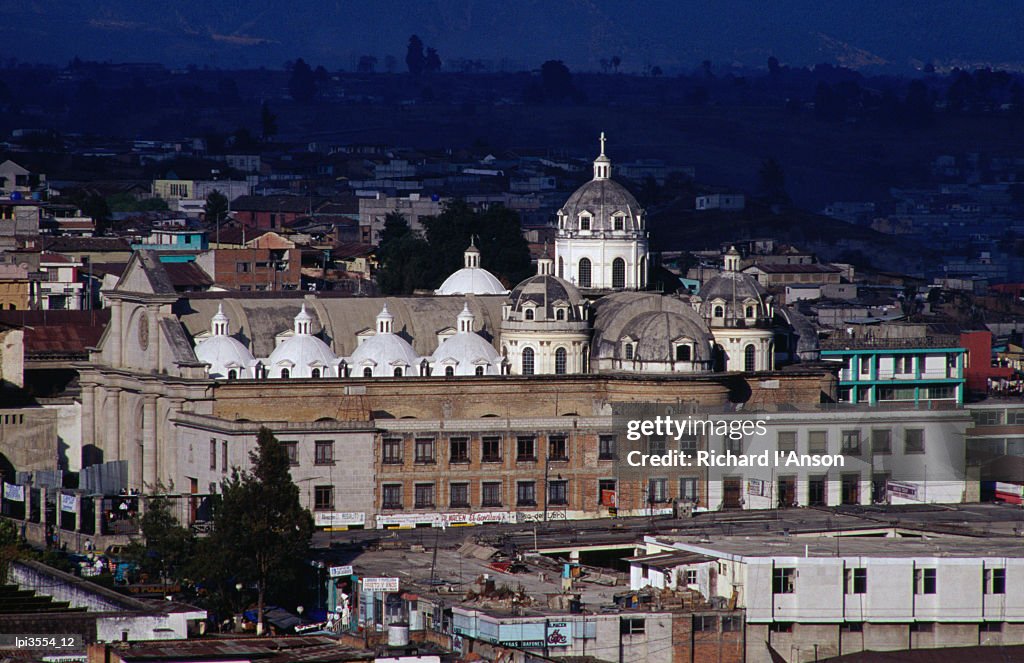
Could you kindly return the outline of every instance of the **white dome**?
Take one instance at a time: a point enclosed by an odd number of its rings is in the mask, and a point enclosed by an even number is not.
[[[369,377],[382,377],[395,376],[396,370],[400,370],[402,376],[419,375],[419,364],[422,358],[416,354],[410,343],[392,332],[393,318],[385,304],[377,319],[376,333],[361,343],[347,360],[351,377],[366,377],[366,369],[370,369]]]
[[[473,317],[467,303],[459,317],[458,332],[442,342],[431,356],[434,375],[445,375],[449,367],[455,376],[477,375],[477,368],[482,367],[483,375],[493,375],[500,374],[501,357],[494,347],[476,332],[472,331]]]
[[[435,292],[436,295],[464,295],[468,294],[485,295],[506,295],[508,291],[495,276],[480,266],[480,253],[471,239],[471,243],[464,253],[464,267],[450,275]]]
[[[284,377],[282,371],[288,370],[287,376],[291,378],[305,378],[314,377],[313,371],[317,371],[320,377],[333,377],[338,358],[326,343],[309,333],[312,317],[307,313],[304,303],[301,310],[295,318],[295,332],[293,336],[280,343],[267,360],[268,377]]]
[[[485,269],[481,268],[464,267],[450,275],[435,292],[436,295],[464,295],[468,294],[485,295],[505,295],[509,292],[494,275]]]
[[[210,337],[200,342],[195,350],[197,358],[200,362],[209,364],[208,374],[210,378],[219,379],[225,379],[229,377],[229,371],[235,371],[235,377],[242,378],[252,378],[252,367],[255,362],[254,357],[244,345],[235,338],[228,336],[219,335]]]
[[[215,379],[240,378],[254,378],[252,371],[255,360],[250,351],[238,340],[228,335],[229,320],[223,311],[222,305],[218,305],[218,310],[211,320],[211,330],[212,336],[200,342],[195,349],[196,356],[199,361],[210,365],[208,376]]]

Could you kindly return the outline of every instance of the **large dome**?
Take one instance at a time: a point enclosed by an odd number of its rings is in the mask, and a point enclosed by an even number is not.
[[[250,351],[238,340],[228,335],[229,320],[219,304],[218,310],[211,320],[211,330],[212,336],[199,342],[195,350],[196,357],[201,362],[209,364],[208,374],[211,379],[253,378],[252,369],[255,363],[255,359]]]
[[[500,373],[501,357],[492,345],[473,330],[474,317],[470,311],[467,304],[459,315],[457,333],[444,340],[430,357],[434,368],[434,374],[448,374],[450,368],[451,375],[494,375]]]
[[[280,343],[267,360],[269,377],[307,378],[312,377],[328,377],[333,375],[338,358],[326,343],[317,337],[310,334],[312,318],[307,312],[304,304],[295,319],[294,335]]]
[[[583,228],[592,232],[609,232],[618,231],[633,232],[641,229],[638,220],[643,211],[634,197],[625,187],[611,179],[593,179],[580,187],[570,196],[559,212],[561,231],[577,231],[581,230],[581,220],[585,221],[589,220],[589,229]],[[621,227],[616,228],[615,217],[622,218]]]
[[[622,338],[635,340],[633,351],[634,358],[638,361],[671,362],[677,359],[677,347],[681,342],[691,346],[689,361],[702,362],[711,362],[713,358],[712,351],[713,338],[707,328],[694,312],[689,314],[682,311],[652,311],[637,315],[622,328]],[[622,358],[623,343],[618,343],[614,346],[618,357]]]
[[[388,311],[386,303],[377,318],[376,333],[362,342],[347,361],[352,377],[380,377],[418,375],[421,358],[407,340],[393,333],[393,315]]]
[[[469,294],[484,295],[503,295],[509,292],[494,275],[480,266],[480,252],[471,241],[470,247],[464,252],[464,267],[450,275],[435,292],[436,295],[465,295]]]

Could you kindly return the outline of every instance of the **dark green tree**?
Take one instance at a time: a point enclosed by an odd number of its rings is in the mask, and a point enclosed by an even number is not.
[[[426,54],[424,64],[424,71],[428,73],[435,73],[440,71],[442,66],[441,60],[435,48],[431,47],[426,49]]]
[[[299,58],[292,66],[288,87],[290,96],[297,102],[302,103],[308,103],[312,101],[316,93],[316,80],[312,69],[303,59]]]
[[[234,580],[255,588],[257,595],[258,632],[263,633],[263,611],[268,600],[293,598],[304,569],[313,529],[313,520],[308,510],[301,506],[298,487],[292,482],[287,450],[265,426],[258,433],[257,448],[250,453],[251,470],[241,471],[236,468],[223,484],[220,504],[214,513],[212,534],[201,541],[193,568],[208,588],[219,587],[225,594]]]
[[[229,200],[223,193],[215,189],[207,196],[206,203],[204,207],[206,223],[211,224],[221,223],[227,218],[229,209]]]
[[[261,134],[263,142],[269,141],[273,136],[277,134],[278,129],[277,120],[277,115],[273,113],[266,102],[264,102],[261,109]]]
[[[550,60],[543,63],[541,67],[541,85],[545,99],[552,101],[560,101],[573,95],[574,89],[571,72],[561,60]]]
[[[145,512],[140,523],[145,545],[133,544],[129,550],[129,556],[133,557],[144,573],[174,581],[181,581],[193,553],[195,542],[195,538],[191,531],[180,524],[172,511],[171,502],[164,494],[163,486],[157,486],[154,495],[147,499]]]
[[[405,59],[409,72],[415,76],[418,76],[423,73],[426,63],[426,57],[424,54],[424,45],[422,41],[418,36],[414,34],[409,39],[407,50],[407,54]]]
[[[760,187],[762,193],[768,202],[775,203],[784,203],[789,201],[789,197],[786,191],[785,174],[781,165],[774,157],[770,157],[762,162],[759,172]]]
[[[385,223],[377,253],[379,268],[377,274],[377,284],[384,294],[408,294],[418,287],[426,287],[432,281],[428,243],[411,230],[407,221],[400,213],[394,212],[386,216]]]

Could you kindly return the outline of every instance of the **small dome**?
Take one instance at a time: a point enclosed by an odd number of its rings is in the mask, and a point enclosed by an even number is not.
[[[476,375],[478,367],[482,367],[482,374],[493,375],[500,373],[501,357],[492,345],[472,329],[474,318],[467,305],[459,315],[457,333],[443,341],[431,356],[434,375],[443,375],[449,367],[455,375]]]
[[[763,319],[771,317],[765,299],[767,292],[763,286],[751,275],[736,271],[725,271],[710,279],[702,285],[699,292],[700,312],[705,319],[721,318],[730,319]],[[718,306],[724,306],[724,315],[714,315]],[[748,315],[746,309],[752,305],[755,309],[753,317]]]
[[[368,368],[370,377],[380,377],[395,376],[398,370],[402,376],[418,374],[421,357],[417,355],[410,343],[403,338],[393,333],[393,324],[394,316],[388,311],[386,303],[377,318],[376,333],[365,340],[357,347],[347,362],[352,377],[363,377]]]
[[[250,351],[238,340],[228,335],[229,319],[223,312],[222,305],[218,305],[218,310],[211,320],[211,336],[198,344],[195,350],[196,357],[201,362],[209,364],[208,374],[210,378],[219,379],[226,379],[230,377],[253,378],[252,368],[255,363],[255,359]]]
[[[515,287],[509,296],[514,319],[520,321],[535,320],[539,321],[572,322],[582,322],[584,318],[580,308],[584,301],[578,289],[568,281],[546,273],[533,276],[525,280]]]
[[[294,378],[327,377],[333,376],[338,358],[326,343],[319,338],[310,334],[310,329],[313,318],[306,310],[304,304],[294,320],[294,335],[280,343],[267,360],[269,377],[286,377]]]
[[[450,275],[435,292],[436,295],[465,295],[469,294],[484,295],[505,295],[509,292],[494,275],[480,266],[480,253],[471,239],[471,243],[464,253],[464,267]]]

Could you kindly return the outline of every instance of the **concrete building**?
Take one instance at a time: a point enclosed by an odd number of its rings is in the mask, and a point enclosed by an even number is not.
[[[384,228],[385,221],[388,214],[396,213],[402,215],[414,232],[422,233],[423,229],[422,218],[440,215],[443,209],[444,199],[434,196],[423,196],[418,193],[411,193],[403,197],[385,195],[380,192],[373,195],[359,198],[359,212],[360,242],[375,246],[379,245]]]

